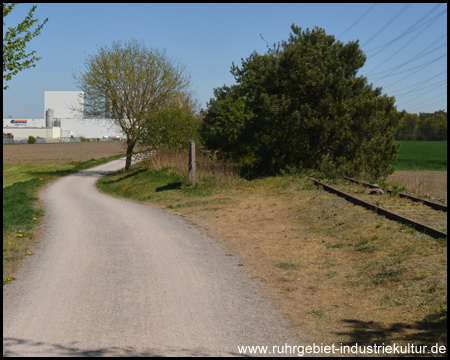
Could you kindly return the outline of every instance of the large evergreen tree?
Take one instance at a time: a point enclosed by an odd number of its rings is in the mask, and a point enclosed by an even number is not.
[[[396,159],[398,148],[394,135],[401,117],[394,106],[395,98],[382,95],[380,88],[373,89],[364,76],[357,76],[358,70],[364,65],[366,58],[357,41],[344,44],[318,27],[304,31],[292,24],[292,32],[288,40],[280,43],[263,55],[254,52],[238,67],[233,64],[231,72],[235,77],[246,105],[254,116],[242,127],[246,134],[245,140],[249,143],[257,159],[256,165],[264,172],[275,172],[286,167],[299,167],[331,171],[332,169],[348,175],[360,174],[376,178],[393,172],[392,162]]]
[[[201,132],[206,146],[226,153],[240,156],[242,161],[242,156],[248,152],[248,143],[251,137],[245,135],[245,127],[251,122],[253,115],[249,106],[247,106],[241,92],[241,87],[237,86],[233,86],[229,87],[225,85],[223,87],[214,89],[215,98],[210,100],[208,105],[208,109],[204,114]]]

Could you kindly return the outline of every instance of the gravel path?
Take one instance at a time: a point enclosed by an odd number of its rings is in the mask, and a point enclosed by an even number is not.
[[[239,356],[238,345],[301,345],[278,314],[262,296],[260,284],[253,280],[245,267],[239,267],[239,257],[225,255],[231,251],[222,243],[205,235],[202,231],[186,223],[183,219],[146,206],[110,197],[100,193],[94,187],[95,182],[103,173],[124,167],[124,158],[60,179],[43,190],[40,195],[47,213],[40,241],[41,245],[33,256],[27,258],[18,279],[5,288],[3,303],[3,356]]]

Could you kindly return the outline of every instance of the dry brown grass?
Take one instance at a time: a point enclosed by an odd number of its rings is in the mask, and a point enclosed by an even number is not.
[[[395,173],[389,176],[386,180],[386,182],[406,187],[408,191],[418,195],[427,197],[447,203],[447,172],[441,171],[396,171]]]
[[[208,185],[221,187],[224,186],[236,186],[241,180],[239,176],[239,170],[237,166],[233,166],[230,161],[222,160],[218,160],[216,156],[210,152],[204,151],[200,148],[196,149],[196,183],[200,186],[208,186]],[[163,149],[158,151],[143,161],[146,168],[150,171],[158,171],[169,166],[185,183],[188,183],[188,174],[187,169],[188,151],[180,151],[169,149]]]
[[[362,186],[358,186],[348,181],[335,181],[332,187],[354,196],[359,199],[380,207],[384,209],[431,227],[440,231],[447,232],[447,213],[442,211],[437,211],[419,202],[413,202],[409,199],[394,195],[390,195],[386,194],[382,195],[371,195],[371,189]]]

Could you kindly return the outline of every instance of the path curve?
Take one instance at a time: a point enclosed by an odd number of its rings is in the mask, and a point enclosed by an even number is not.
[[[3,303],[3,356],[239,356],[237,345],[299,345],[287,325],[262,295],[262,288],[253,280],[245,267],[239,267],[239,258],[225,255],[231,251],[226,246],[178,217],[162,212],[151,207],[115,198],[99,193],[93,184],[103,174],[124,167],[124,158],[62,178],[46,187],[40,194],[46,213],[40,240],[41,245],[34,255],[27,258],[17,280],[5,287]]]

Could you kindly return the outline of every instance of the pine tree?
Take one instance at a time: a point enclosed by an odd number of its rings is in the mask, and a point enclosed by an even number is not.
[[[365,77],[357,75],[358,70],[364,65],[366,58],[357,41],[344,44],[318,27],[304,31],[292,24],[292,32],[288,40],[280,43],[263,55],[254,52],[238,67],[233,64],[231,72],[235,77],[246,104],[255,116],[244,127],[252,137],[248,139],[258,160],[257,164],[264,172],[272,172],[291,167],[299,167],[331,171],[354,176],[358,174],[376,178],[387,175],[393,171],[392,163],[396,158],[399,149],[394,137],[402,115],[394,107],[395,99],[381,94],[381,88],[372,88]]]
[[[210,100],[207,111],[204,113],[201,133],[204,142],[207,147],[240,157],[248,154],[248,144],[252,137],[245,133],[245,126],[251,123],[253,115],[250,108],[246,104],[238,86],[233,86],[229,87],[224,85],[223,87],[214,89],[215,98]]]

